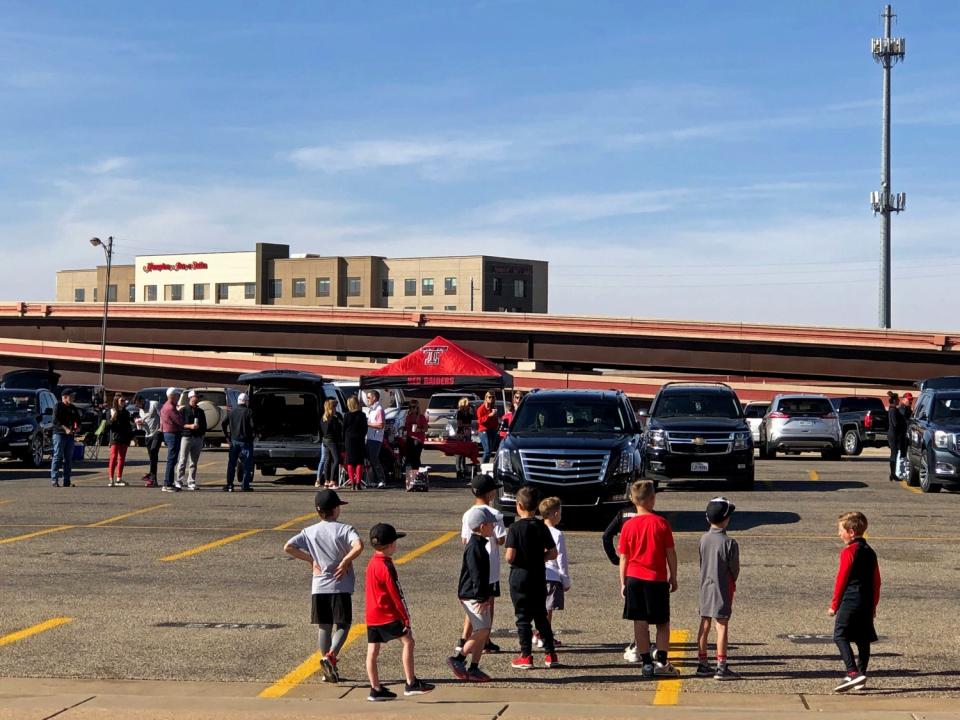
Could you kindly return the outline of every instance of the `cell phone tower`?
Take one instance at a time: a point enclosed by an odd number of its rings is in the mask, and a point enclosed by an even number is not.
[[[905,38],[891,38],[891,26],[894,15],[891,5],[886,5],[882,16],[884,20],[885,32],[884,37],[872,39],[872,54],[875,61],[881,65],[883,74],[882,125],[881,156],[881,183],[880,190],[871,193],[871,204],[875,214],[881,214],[881,245],[879,315],[879,326],[888,330],[891,326],[891,213],[895,212],[899,213],[905,209],[905,193],[892,194],[890,174],[890,106],[891,70],[893,65],[905,58]]]

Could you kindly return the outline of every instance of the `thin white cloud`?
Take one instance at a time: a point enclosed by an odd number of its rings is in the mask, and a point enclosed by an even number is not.
[[[326,145],[303,147],[294,150],[288,154],[288,159],[301,168],[334,173],[390,167],[470,164],[502,158],[507,147],[507,143],[495,140],[373,140],[334,145]]]
[[[129,167],[131,163],[131,159],[124,156],[111,156],[103,159],[86,166],[82,169],[87,173],[95,175],[106,175]]]
[[[560,225],[573,222],[582,222],[620,216],[638,215],[661,212],[675,208],[688,193],[682,189],[644,192],[590,193],[545,196],[519,200],[498,202],[478,209],[472,214],[479,222],[497,225],[534,222],[543,225]]]

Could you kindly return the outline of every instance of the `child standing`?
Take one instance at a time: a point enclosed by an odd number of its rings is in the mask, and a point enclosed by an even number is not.
[[[475,682],[489,682],[491,678],[479,669],[479,663],[489,636],[492,623],[492,600],[490,578],[490,556],[487,547],[492,540],[496,519],[492,512],[484,506],[475,506],[466,513],[465,522],[472,534],[464,549],[458,588],[458,597],[471,624],[472,634],[458,653],[446,660],[457,679]],[[471,655],[471,663],[468,669],[465,664],[467,655]]]
[[[625,522],[637,515],[633,506],[618,511],[605,530],[602,536],[602,543],[605,552],[610,561],[615,567],[619,566],[619,557],[615,540],[619,535]],[[631,640],[624,650],[623,657],[626,662],[634,664],[641,662],[635,641]],[[650,652],[655,652],[655,646]]]
[[[467,521],[469,513],[476,507],[484,507],[495,517],[494,531],[486,547],[489,557],[490,609],[491,628],[493,623],[496,598],[501,595],[500,580],[501,565],[500,558],[500,547],[504,544],[507,535],[502,513],[492,506],[500,485],[489,473],[473,476],[471,483],[471,489],[475,499],[473,506],[464,513],[462,520],[461,540],[464,545],[470,541],[472,534]],[[455,648],[456,655],[464,654],[464,645],[471,636],[473,631],[470,614],[466,613],[463,630]],[[500,652],[501,648],[488,638],[484,650],[488,654]]]
[[[565,538],[564,534],[558,527],[561,521],[562,512],[561,501],[556,497],[551,497],[542,501],[539,506],[539,513],[550,532],[557,549],[557,557],[553,560],[549,560],[545,563],[546,577],[546,602],[547,618],[552,628],[554,610],[564,610],[565,594],[571,587]],[[543,642],[538,633],[534,633],[534,641],[538,647],[543,647]],[[554,647],[559,647],[561,642],[554,637]]]
[[[699,605],[701,618],[698,634],[698,663],[696,674],[702,677],[712,676],[718,680],[734,680],[740,677],[727,666],[728,627],[736,585],[740,568],[738,542],[727,536],[726,530],[736,506],[724,497],[716,497],[707,503],[706,516],[711,528],[701,537],[699,547],[700,571]],[[708,664],[708,639],[713,619],[717,625],[717,666],[715,670]]]
[[[556,545],[550,532],[543,522],[535,517],[538,506],[537,490],[526,485],[518,491],[516,497],[516,512],[519,517],[509,529],[506,540],[506,559],[511,566],[509,580],[511,597],[514,606],[521,653],[511,664],[514,669],[532,669],[532,626],[536,626],[542,640],[545,653],[544,664],[548,668],[560,665],[555,650],[553,633],[546,613],[546,562],[557,558]]]
[[[847,512],[838,517],[838,535],[845,545],[841,553],[833,597],[827,615],[836,616],[834,638],[846,668],[846,677],[833,691],[841,692],[865,686],[870,655],[870,644],[877,641],[874,623],[880,592],[881,581],[876,554],[863,537],[868,527],[868,521],[864,514],[859,512]],[[851,644],[856,643],[859,662],[855,659]]]
[[[671,528],[666,519],[654,513],[655,489],[651,480],[635,481],[631,488],[631,499],[637,509],[637,516],[624,523],[619,540],[621,593],[624,599],[623,619],[633,620],[636,645],[642,661],[641,676],[650,680],[656,675],[678,675],[677,671],[667,659],[670,631],[670,594],[677,590],[677,560]],[[656,625],[656,659],[650,653],[649,624]]]
[[[409,614],[392,557],[395,553],[397,540],[406,536],[389,524],[379,523],[371,527],[370,536],[375,552],[367,566],[365,596],[368,646],[366,661],[366,668],[371,687],[368,700],[373,702],[392,700],[398,696],[380,683],[377,663],[381,645],[398,638],[402,645],[402,664],[406,682],[404,696],[419,695],[432,691],[434,686],[417,678],[414,667],[414,638]]]
[[[341,506],[348,504],[340,499],[335,491],[327,489],[315,493],[315,506],[321,521],[306,528],[286,542],[284,550],[293,557],[311,563],[313,569],[311,622],[318,626],[318,645],[322,654],[321,668],[325,682],[337,683],[340,679],[337,667],[337,658],[345,642],[352,624],[352,594],[355,588],[355,577],[352,561],[362,553],[364,544],[354,528],[338,521]]]

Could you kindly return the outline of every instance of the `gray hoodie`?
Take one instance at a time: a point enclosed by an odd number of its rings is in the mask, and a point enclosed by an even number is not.
[[[149,438],[159,432],[160,428],[159,401],[154,400],[150,400],[148,409],[140,409],[139,413],[142,421],[142,428],[145,433],[145,437]]]

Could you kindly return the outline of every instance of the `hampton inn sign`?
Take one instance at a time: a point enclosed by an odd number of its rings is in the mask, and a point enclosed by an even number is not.
[[[194,262],[158,263],[148,262],[143,267],[143,271],[147,273],[161,271],[208,270],[208,263],[201,261],[192,261]]]

